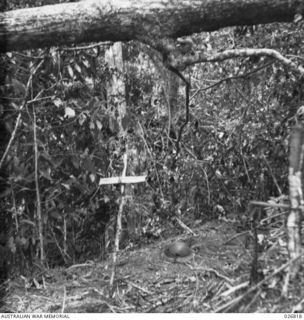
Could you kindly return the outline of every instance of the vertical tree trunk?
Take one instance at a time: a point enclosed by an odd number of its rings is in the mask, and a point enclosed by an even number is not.
[[[123,120],[125,117],[127,112],[126,99],[126,92],[124,74],[124,64],[122,48],[122,42],[117,42],[107,50],[105,54],[105,60],[111,70],[111,79],[108,80],[107,92],[108,102],[108,106],[113,106],[118,112],[118,122],[120,130],[120,135],[125,135],[125,129],[123,125]]]
[[[304,130],[303,123],[295,127],[291,133],[290,142],[289,169],[289,177],[288,175],[290,202],[291,208],[287,220],[288,251],[291,259],[298,258],[301,254],[301,216],[303,216],[303,193],[302,178],[303,166],[304,144]],[[290,265],[290,276],[293,277],[298,273],[301,263],[300,258]]]
[[[169,122],[169,133],[171,137],[177,138],[177,133],[175,127],[176,122],[178,119],[178,98],[179,80],[178,76],[172,72],[168,70],[166,73],[167,93],[166,91],[168,108]]]

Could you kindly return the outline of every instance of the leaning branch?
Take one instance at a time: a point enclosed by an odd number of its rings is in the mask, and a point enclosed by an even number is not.
[[[26,89],[26,91],[23,104],[20,106],[19,110],[19,114],[15,123],[15,126],[10,139],[7,146],[5,151],[0,161],[0,168],[3,166],[5,159],[8,154],[11,147],[14,139],[16,135],[17,130],[19,126],[21,118],[21,111],[25,108],[28,103],[28,96],[32,79],[35,74],[42,64],[43,64],[44,60],[41,60],[38,64],[32,71],[27,82]]]
[[[287,58],[277,51],[272,49],[257,49],[246,48],[242,49],[238,49],[226,50],[222,52],[216,53],[196,52],[189,55],[182,55],[176,56],[176,53],[169,63],[174,67],[178,69],[183,69],[188,66],[200,63],[210,62],[223,61],[229,59],[241,57],[264,56],[272,58],[278,61],[287,67],[293,70],[298,73],[302,76],[304,76],[304,68],[300,65]]]

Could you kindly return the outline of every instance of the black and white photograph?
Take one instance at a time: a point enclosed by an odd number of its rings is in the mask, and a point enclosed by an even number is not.
[[[179,316],[226,315],[263,317],[276,315],[276,319],[304,319],[304,152],[304,0],[0,0],[0,318],[55,318],[78,319],[85,317],[97,318],[102,314],[175,314]]]

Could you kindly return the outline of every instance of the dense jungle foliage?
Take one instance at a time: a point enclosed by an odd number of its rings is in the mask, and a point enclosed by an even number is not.
[[[190,101],[190,118],[183,131],[179,154],[176,156],[176,133],[185,122],[185,105],[184,84],[180,81],[176,97],[170,97],[166,73],[162,68],[158,54],[148,47],[136,42],[124,43],[125,72],[121,75],[126,83],[127,118],[123,119],[127,134],[120,134],[115,106],[108,102],[107,83],[117,70],[110,69],[104,59],[105,50],[112,44],[102,44],[85,48],[54,48],[13,52],[1,55],[1,138],[7,142],[13,132],[19,113],[21,118],[2,173],[1,207],[5,208],[0,218],[7,227],[0,235],[9,245],[4,248],[4,240],[1,247],[11,258],[11,266],[14,271],[27,270],[39,259],[39,232],[36,219],[37,193],[35,182],[34,146],[38,147],[38,171],[47,265],[52,266],[72,263],[98,257],[103,258],[112,248],[120,188],[116,186],[99,186],[99,178],[120,176],[123,168],[122,157],[127,146],[137,150],[140,161],[135,168],[129,168],[129,175],[147,175],[147,183],[133,187],[134,199],[128,205],[125,213],[121,248],[168,237],[175,223],[173,218],[177,217],[189,226],[212,219],[225,219],[245,224],[247,205],[250,200],[266,201],[273,197],[283,197],[287,193],[288,149],[288,137],[295,120],[295,114],[303,99],[303,81],[284,66],[269,58],[251,57],[197,65],[188,68],[182,73],[191,82]],[[226,28],[217,32],[192,35],[193,42],[218,51],[237,48],[273,48],[291,59],[303,57],[303,27],[286,24],[272,24],[259,26]],[[178,106],[173,117],[168,111],[168,100],[175,98]],[[6,10],[25,5],[19,1],[10,1]],[[27,1],[29,6],[45,5],[47,1]],[[33,120],[36,119],[37,139],[33,138]],[[19,112],[27,92],[29,97],[26,106]],[[28,86],[30,72],[37,68]]]

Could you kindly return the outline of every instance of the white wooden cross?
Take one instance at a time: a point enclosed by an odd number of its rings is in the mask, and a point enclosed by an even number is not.
[[[122,218],[123,209],[125,201],[124,192],[125,184],[132,184],[144,182],[146,181],[146,176],[126,176],[127,164],[127,153],[124,154],[124,165],[122,175],[119,177],[101,178],[98,185],[104,185],[121,184],[121,196],[118,214],[117,215],[117,222],[115,238],[114,246],[113,259],[113,265],[112,272],[110,280],[110,286],[113,291],[113,285],[115,274],[117,255],[118,250],[119,252],[119,242],[122,226],[121,222]]]

